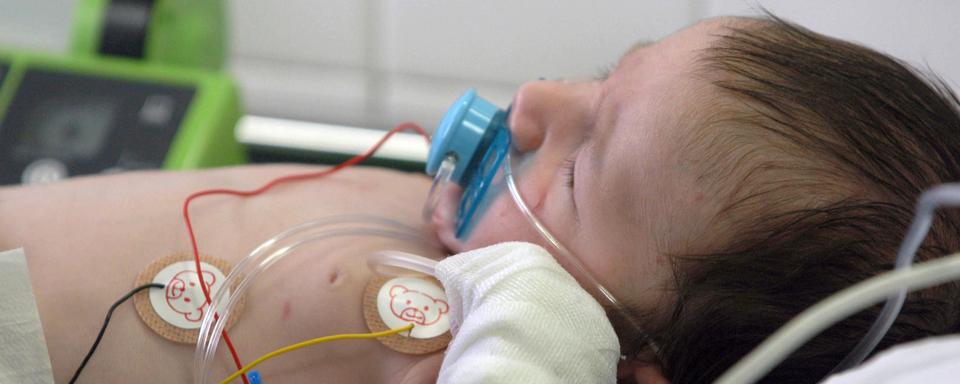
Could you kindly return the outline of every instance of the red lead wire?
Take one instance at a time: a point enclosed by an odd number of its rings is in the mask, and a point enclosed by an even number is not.
[[[192,193],[183,201],[182,212],[193,251],[195,267],[197,271],[201,289],[209,306],[211,302],[210,293],[204,281],[200,263],[199,252],[196,237],[194,233],[189,213],[189,205],[195,199],[210,195],[230,195],[242,197],[251,197],[265,192],[277,185],[288,182],[305,180],[327,176],[359,163],[369,158],[390,138],[395,134],[402,131],[412,130],[422,135],[429,146],[429,137],[425,131],[415,123],[407,122],[397,126],[384,135],[379,141],[362,154],[353,157],[333,167],[319,171],[288,175],[274,179],[260,187],[252,190],[212,189],[203,190]],[[244,369],[242,363],[225,329],[221,334],[238,370]],[[243,382],[249,384],[246,375],[241,375]],[[218,319],[216,312],[214,316]]]

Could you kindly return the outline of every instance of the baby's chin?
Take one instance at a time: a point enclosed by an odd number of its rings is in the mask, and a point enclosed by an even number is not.
[[[507,198],[498,200],[479,217],[474,218],[479,221],[474,223],[465,238],[457,238],[455,225],[460,196],[460,190],[456,187],[451,187],[441,193],[438,203],[434,208],[429,219],[429,227],[435,238],[445,249],[449,254],[457,254],[507,241],[536,241],[536,236],[530,234],[529,228],[519,228],[515,223],[522,222],[523,218],[518,212],[512,211],[503,207],[514,204]]]
[[[505,237],[496,230],[490,230],[482,226],[477,226],[472,229],[466,238],[457,238],[452,228],[440,228],[435,231],[436,237],[448,253],[452,255],[474,250],[500,243],[508,241],[529,241],[522,239],[516,239],[509,237]]]
[[[440,243],[444,248],[445,251],[450,254],[457,254],[469,250],[464,243],[457,239],[452,230],[439,230],[435,232],[436,236]]]
[[[433,234],[435,238],[442,246],[447,254],[456,254],[465,251],[464,245],[456,236],[454,230],[452,216],[453,214],[451,205],[447,204],[440,204],[434,210],[430,218],[428,227]]]
[[[498,243],[497,237],[483,226],[474,227],[470,232],[466,239],[461,239],[456,236],[454,227],[451,220],[446,220],[442,215],[438,216],[436,211],[430,223],[430,228],[437,240],[448,254],[457,254],[468,251],[481,248]]]
[[[438,191],[438,199],[430,215],[428,223],[428,227],[436,239],[448,254],[457,254],[466,250],[464,244],[456,237],[454,225],[462,190],[457,184],[448,184]]]

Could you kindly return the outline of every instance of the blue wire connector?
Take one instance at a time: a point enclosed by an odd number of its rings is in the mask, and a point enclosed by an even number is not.
[[[251,370],[246,374],[249,381],[249,384],[262,384],[261,376],[258,370]]]

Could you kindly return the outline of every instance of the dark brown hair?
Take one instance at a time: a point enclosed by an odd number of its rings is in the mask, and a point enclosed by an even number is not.
[[[935,184],[960,180],[960,102],[942,80],[924,74],[897,60],[858,45],[820,35],[770,15],[766,19],[732,22],[712,46],[703,52],[696,73],[709,81],[718,95],[716,109],[687,145],[687,152],[700,154],[700,181],[723,199],[722,209],[711,223],[709,233],[723,233],[721,243],[695,255],[675,255],[676,305],[669,317],[651,325],[663,371],[672,383],[703,383],[713,380],[796,314],[835,292],[891,268],[899,245],[911,220],[916,199],[922,191]],[[830,372],[861,338],[879,313],[879,304],[824,331],[766,376],[763,382],[782,383],[817,382]],[[958,284],[947,284],[910,295],[898,319],[877,349],[923,337],[958,331]],[[960,219],[954,212],[941,213],[916,259],[927,260],[960,249]]]

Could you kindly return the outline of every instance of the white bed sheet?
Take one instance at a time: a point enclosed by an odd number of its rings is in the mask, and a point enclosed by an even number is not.
[[[829,384],[918,384],[960,383],[960,335],[952,335],[925,339],[900,345],[883,352],[857,368],[828,378],[824,383]]]

